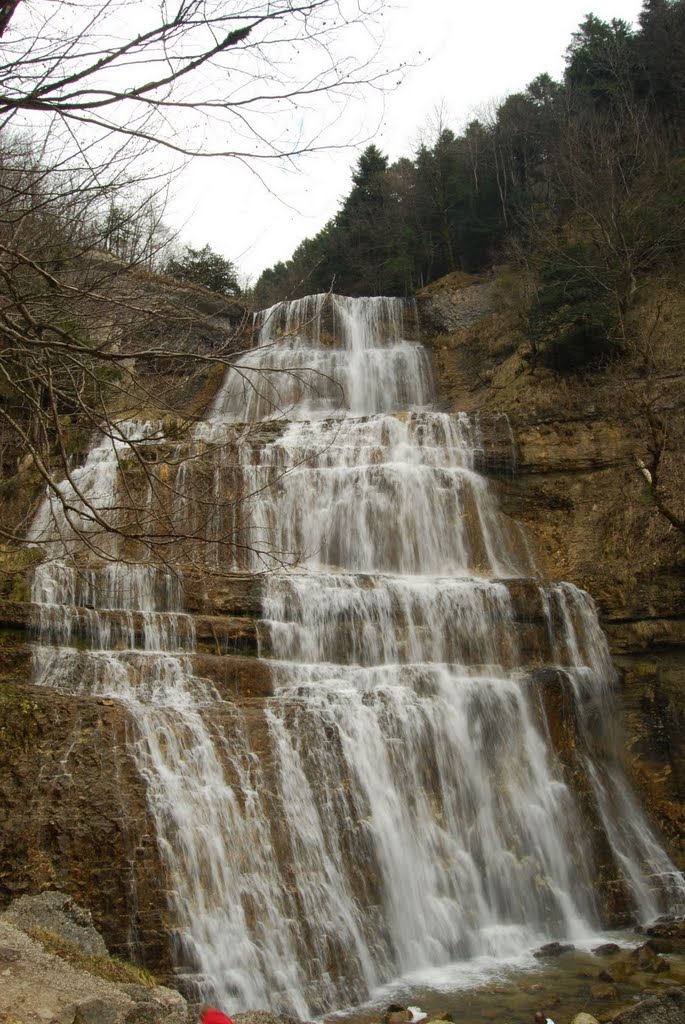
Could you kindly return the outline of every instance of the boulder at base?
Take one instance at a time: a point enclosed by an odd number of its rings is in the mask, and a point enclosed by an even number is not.
[[[667,990],[657,996],[646,999],[640,1002],[635,1006],[621,1012],[613,1019],[613,1024],[683,1024],[685,1020],[685,987],[674,987]]]
[[[41,928],[59,936],[70,944],[79,948],[86,954],[100,956],[108,956],[108,950],[102,937],[95,928],[89,911],[75,903],[69,895],[56,891],[47,891],[33,896],[24,895],[14,900],[5,912],[5,917],[27,932],[32,928]]]
[[[188,1005],[179,993],[160,986],[149,987],[114,983],[75,967],[53,954],[6,918],[0,917],[0,948],[3,952],[0,968],[0,1020],[13,1024],[36,1024],[36,1020],[57,1024],[188,1024]]]

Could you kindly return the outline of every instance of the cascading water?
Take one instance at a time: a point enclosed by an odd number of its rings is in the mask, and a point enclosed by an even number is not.
[[[431,377],[428,357],[422,347],[405,339],[403,309],[395,299],[379,298],[363,300],[322,294],[286,303],[280,303],[256,315],[255,322],[259,344],[227,378],[210,412],[210,419],[255,420],[285,416],[299,420],[318,418],[345,410],[356,416],[403,409],[431,402]]]
[[[685,898],[685,887],[641,814],[620,770],[611,735],[611,663],[590,599],[569,585],[544,587],[529,579],[532,569],[521,532],[500,514],[476,461],[483,444],[476,422],[432,411],[428,357],[420,345],[407,339],[401,300],[318,297],[275,306],[258,317],[258,344],[228,376],[194,442],[212,461],[211,484],[198,487],[198,458],[175,468],[173,511],[191,535],[210,522],[207,546],[219,571],[291,564],[264,579],[260,647],[271,666],[273,692],[261,708],[261,756],[253,751],[254,724],[239,700],[229,703],[194,669],[194,620],[183,612],[182,582],[152,565],[116,564],[117,543],[86,543],[98,524],[79,512],[83,500],[115,508],[119,442],[102,441],[64,487],[76,511],[66,517],[58,503],[45,502],[30,535],[52,556],[36,572],[33,595],[37,608],[36,681],[65,691],[102,693],[127,704],[132,722],[131,752],[146,783],[150,810],[171,882],[171,909],[183,959],[196,971],[204,993],[231,1008],[274,1006],[308,1015],[363,1001],[379,986],[407,972],[482,955],[505,959],[548,938],[588,935],[602,926],[589,813],[605,834],[613,873],[637,916],[647,918]],[[575,709],[579,761],[588,780],[588,793],[577,797],[558,758],[532,669],[547,666]],[[277,421],[236,446],[237,421]],[[121,434],[155,444],[155,429],[127,424]],[[228,481],[241,502],[219,508]],[[197,494],[217,497],[211,516]],[[88,642],[70,645],[75,631]]]

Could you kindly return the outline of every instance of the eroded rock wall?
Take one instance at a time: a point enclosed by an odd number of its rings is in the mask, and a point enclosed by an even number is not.
[[[106,697],[66,694],[32,684],[32,608],[27,602],[0,600],[0,911],[18,896],[59,889],[90,909],[110,951],[144,966],[163,979],[170,978],[172,955],[165,866],[159,854],[155,826],[150,816],[145,786],[130,748],[137,731],[124,704]],[[256,753],[264,750],[263,698],[272,691],[268,666],[256,658],[256,618],[260,605],[257,581],[238,578],[218,584],[214,600],[204,583],[190,593],[197,629],[197,649],[193,656],[195,672],[211,680],[225,701],[225,734],[230,737],[232,708],[238,708]],[[74,645],[85,642],[75,630]]]
[[[61,696],[53,691],[29,685],[26,671],[0,684],[0,894],[3,908],[17,895],[60,888],[90,908],[112,952],[137,960],[163,973],[169,968],[168,939],[160,890],[164,888],[164,873],[158,857],[154,829],[148,817],[144,788],[127,753],[127,723],[125,711],[111,700]]]

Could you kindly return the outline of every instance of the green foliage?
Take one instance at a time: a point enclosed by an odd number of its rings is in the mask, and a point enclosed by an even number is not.
[[[217,293],[233,297],[240,296],[240,288],[233,263],[211,249],[208,244],[201,249],[197,250],[187,245],[179,258],[169,260],[163,269],[166,273],[180,280],[200,285]]]
[[[23,547],[7,544],[0,544],[0,597],[13,601],[24,602],[30,600],[30,587],[29,580],[34,567],[44,556],[43,551],[36,547]],[[0,497],[6,498],[5,492],[0,490]],[[14,477],[12,483],[17,482]]]
[[[685,111],[685,4],[680,0],[644,0],[643,9],[639,17],[640,32],[636,39],[636,49],[641,75],[639,82],[641,94],[653,103],[655,109],[682,141],[682,122]]]
[[[626,21],[615,19],[605,22],[590,13],[573,36],[567,54],[566,82],[577,94],[586,95],[595,103],[600,105],[621,104],[632,91],[635,79],[636,65],[632,30]]]
[[[589,366],[598,366],[617,350],[618,321],[612,289],[600,279],[593,265],[593,254],[585,245],[577,244],[562,247],[549,254],[543,264],[540,274],[540,286],[536,297],[528,310],[525,327],[525,333],[542,363],[561,372],[573,372]]]
[[[262,305],[330,287],[349,294],[407,294],[453,271],[479,272],[500,258],[518,261],[529,280],[537,276],[537,299],[522,313],[534,354],[549,365],[568,372],[603,361],[620,347],[623,319],[649,275],[682,263],[685,246],[685,160],[685,0],[645,0],[636,30],[620,19],[605,21],[588,14],[569,43],[564,80],[558,83],[545,73],[535,78],[524,91],[509,96],[484,118],[470,122],[459,136],[441,123],[413,155],[392,163],[374,146],[368,146],[351,172],[351,187],[338,212],[318,235],[301,243],[291,259],[264,272],[255,290],[255,300]]]
[[[376,146],[372,144],[362,153],[352,174],[353,188],[347,200],[343,209],[364,208],[372,208],[376,206],[382,206],[384,201],[384,175],[388,168],[388,158],[380,152]]]

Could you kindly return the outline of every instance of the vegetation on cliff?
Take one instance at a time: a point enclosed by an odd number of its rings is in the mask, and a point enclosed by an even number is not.
[[[264,271],[255,288],[257,305],[331,288],[348,294],[410,294],[430,282],[453,271],[480,271],[505,258],[524,276],[526,292],[521,321],[534,358],[566,372],[607,357],[626,342],[625,317],[646,278],[680,263],[685,241],[685,149],[685,0],[645,0],[636,29],[619,19],[605,22],[590,14],[571,38],[562,82],[541,74],[521,93],[514,94],[455,134],[438,115],[431,134],[412,155],[391,163],[373,144],[364,151],[352,173],[352,187],[337,213],[315,237],[302,242],[289,260]]]
[[[181,254],[170,259],[164,266],[165,272],[181,281],[185,281],[199,285],[219,294],[238,297],[241,290],[238,282],[236,269],[233,263],[212,250],[208,244],[201,249],[195,249],[187,245]]]

